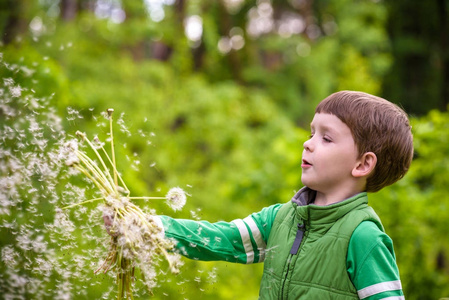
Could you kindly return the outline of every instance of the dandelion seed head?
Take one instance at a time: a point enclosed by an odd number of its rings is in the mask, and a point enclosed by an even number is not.
[[[129,200],[125,199],[117,199],[116,195],[110,194],[105,197],[106,206],[112,207],[112,209],[123,209],[125,205],[125,204],[129,202]],[[127,198],[125,197],[124,197],[122,198]]]
[[[129,191],[124,188],[120,186],[117,186],[117,191],[122,194],[127,194]],[[126,200],[129,201],[129,199]]]
[[[80,131],[76,131],[75,135],[78,136],[83,139],[86,137],[86,134]]]
[[[106,110],[108,117],[111,117],[114,111],[114,109],[112,108],[108,108],[110,109],[107,109],[107,112]]]
[[[180,210],[182,209],[186,202],[186,194],[184,190],[178,187],[177,187],[170,189],[166,195],[166,201],[169,206],[175,211]]]

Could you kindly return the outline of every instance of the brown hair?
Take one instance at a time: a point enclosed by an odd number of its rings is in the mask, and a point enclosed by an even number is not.
[[[384,187],[392,184],[402,178],[408,170],[413,156],[413,139],[409,122],[407,115],[403,110],[396,105],[382,98],[361,92],[351,91],[340,91],[329,96],[322,101],[316,108],[315,113],[328,113],[336,116],[350,128],[360,156],[367,152],[373,152],[377,157],[377,163],[375,169],[368,178],[365,190],[368,192],[374,192],[378,191]]]

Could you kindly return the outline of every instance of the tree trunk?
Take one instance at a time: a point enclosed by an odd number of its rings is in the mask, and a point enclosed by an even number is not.
[[[23,1],[17,0],[5,0],[1,6],[0,10],[5,14],[6,11],[6,19],[4,23],[4,28],[2,34],[1,40],[4,45],[10,44],[12,42],[23,33],[25,33],[27,29],[27,23],[24,17],[24,6]]]
[[[440,35],[440,48],[441,70],[441,94],[440,109],[444,110],[448,110],[449,100],[449,43],[448,39],[449,33],[448,9],[447,5],[447,1],[443,0],[438,0],[439,21],[441,30]]]
[[[76,16],[78,11],[78,1],[76,0],[61,0],[60,4],[61,18],[61,19],[65,21],[69,21],[73,20]]]

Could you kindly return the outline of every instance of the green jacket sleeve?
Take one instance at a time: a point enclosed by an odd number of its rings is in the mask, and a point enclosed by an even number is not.
[[[243,219],[237,219],[230,222],[226,222],[222,221],[213,223],[206,221],[198,221],[183,219],[176,219],[166,216],[159,216],[164,230],[165,237],[175,240],[176,247],[182,255],[192,259],[207,261],[215,261],[219,260],[247,264],[261,262],[264,260],[266,244],[271,228],[272,223],[281,204],[277,204],[266,208]]]
[[[348,273],[358,293],[359,298],[367,300],[390,299],[404,299],[399,273],[395,258],[392,241],[389,236],[380,230],[373,222],[365,221],[358,226],[352,236],[348,248],[347,261]]]

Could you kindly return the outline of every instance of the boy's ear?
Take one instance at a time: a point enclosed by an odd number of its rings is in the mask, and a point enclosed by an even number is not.
[[[352,175],[355,177],[368,177],[374,169],[376,165],[377,161],[377,156],[372,152],[365,152],[358,161],[357,164],[352,171]]]

